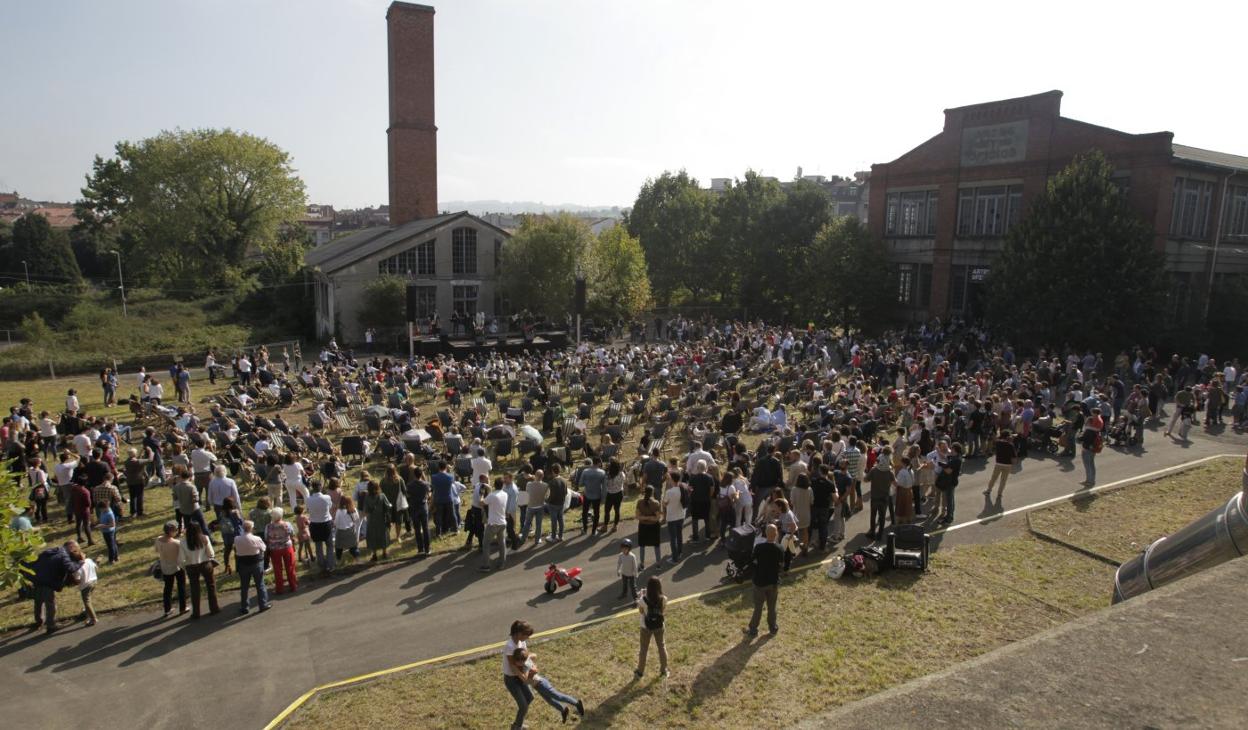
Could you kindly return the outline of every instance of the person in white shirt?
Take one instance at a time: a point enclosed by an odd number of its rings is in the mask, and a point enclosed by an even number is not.
[[[474,446],[474,456],[471,460],[472,474],[472,481],[476,483],[480,482],[481,476],[485,476],[488,482],[492,468],[492,461],[486,457],[486,453],[484,448],[480,446]]]
[[[664,493],[662,501],[665,510],[671,551],[670,562],[674,564],[678,562],[682,549],[682,529],[686,511],[682,500],[683,488],[675,482],[669,471],[668,478],[668,486]]]
[[[227,470],[225,465],[219,464],[213,469],[213,477],[209,482],[207,488],[207,500],[212,505],[217,521],[225,518],[224,503],[226,498],[232,499],[235,506],[242,504],[236,482],[227,476]]]
[[[237,366],[241,383],[244,387],[250,384],[252,367],[250,360],[244,355],[239,358]]]
[[[66,411],[72,412],[76,413],[80,408],[79,400],[76,394],[76,389],[69,389],[66,398]]]
[[[482,572],[487,572],[491,569],[490,562],[490,547],[492,542],[498,542],[500,556],[497,568],[502,569],[505,564],[507,553],[506,526],[507,522],[507,496],[501,487],[501,480],[493,491],[482,498],[482,509],[484,513],[485,527],[481,543],[482,562],[480,568]],[[486,489],[488,485],[483,483],[481,488]]]
[[[78,456],[85,459],[90,455],[93,443],[89,435],[85,431],[75,435],[73,439],[73,443],[74,449]]]
[[[734,476],[732,486],[736,493],[735,507],[737,511],[736,520],[737,525],[748,524],[753,515],[753,496],[750,490],[748,480],[744,478],[739,468],[733,468],[732,472]]]
[[[305,471],[293,453],[287,453],[281,468],[281,474],[282,482],[285,486],[292,512],[297,505],[297,497],[302,496],[306,500],[308,493],[303,481]]]
[[[701,443],[697,443],[686,459],[686,463],[685,467],[686,471],[692,473],[697,463],[703,463],[706,467],[707,473],[713,473],[712,471],[716,465],[714,458],[709,452],[705,451]]]
[[[316,560],[324,575],[333,571],[335,566],[333,513],[334,507],[332,497],[322,492],[320,481],[314,481],[312,492],[306,499],[307,516],[309,521],[309,531],[315,548]]]
[[[97,615],[93,607],[91,599],[95,586],[98,581],[98,567],[93,559],[86,557],[82,561],[76,575],[78,588],[79,588],[86,618],[85,626],[94,626],[97,622]]]
[[[217,458],[206,444],[192,450],[189,456],[191,464],[195,486],[201,495],[205,495],[212,477],[213,468]]]
[[[240,580],[240,592],[241,604],[239,613],[245,615],[249,612],[248,599],[249,584],[255,582],[259,610],[263,612],[270,607],[267,591],[264,581],[263,558],[266,548],[265,540],[253,534],[254,524],[250,519],[242,522],[243,532],[235,537],[233,545],[237,570]]]

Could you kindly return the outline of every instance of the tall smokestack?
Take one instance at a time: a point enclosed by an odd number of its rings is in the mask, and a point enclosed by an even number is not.
[[[434,107],[434,7],[404,2],[393,2],[387,11],[389,84],[389,110],[388,147],[390,224],[396,226],[417,219],[435,216],[437,212],[437,158]]]

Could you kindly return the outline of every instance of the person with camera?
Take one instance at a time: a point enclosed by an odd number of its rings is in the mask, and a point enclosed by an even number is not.
[[[656,576],[651,576],[648,581],[645,589],[638,594],[636,604],[641,617],[640,646],[637,666],[633,674],[640,679],[644,674],[651,638],[655,642],[660,660],[660,676],[669,677],[667,652],[664,639],[665,633],[665,612],[668,598],[662,593],[661,580]]]

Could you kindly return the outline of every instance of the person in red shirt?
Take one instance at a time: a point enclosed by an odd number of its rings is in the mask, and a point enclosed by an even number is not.
[[[1094,486],[1096,477],[1095,456],[1101,447],[1104,422],[1100,408],[1092,408],[1092,414],[1084,424],[1084,430],[1080,439],[1082,450],[1081,456],[1085,471],[1085,479],[1083,483],[1089,487]]]
[[[83,538],[82,534],[85,527],[87,546],[94,545],[91,528],[91,518],[92,494],[82,482],[75,482],[71,491],[71,509],[74,516],[77,539],[81,542]]]

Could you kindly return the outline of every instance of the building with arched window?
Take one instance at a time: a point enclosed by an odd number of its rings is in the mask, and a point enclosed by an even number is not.
[[[412,221],[395,227],[377,227],[356,232],[309,251],[305,259],[315,277],[316,327],[317,337],[337,336],[343,343],[362,342],[364,329],[374,325],[359,320],[364,289],[379,276],[398,276],[414,286],[417,321],[423,321],[436,312],[445,331],[450,332],[451,312],[471,316],[483,311],[488,317],[503,314],[498,275],[502,248],[509,233],[465,211]]]

